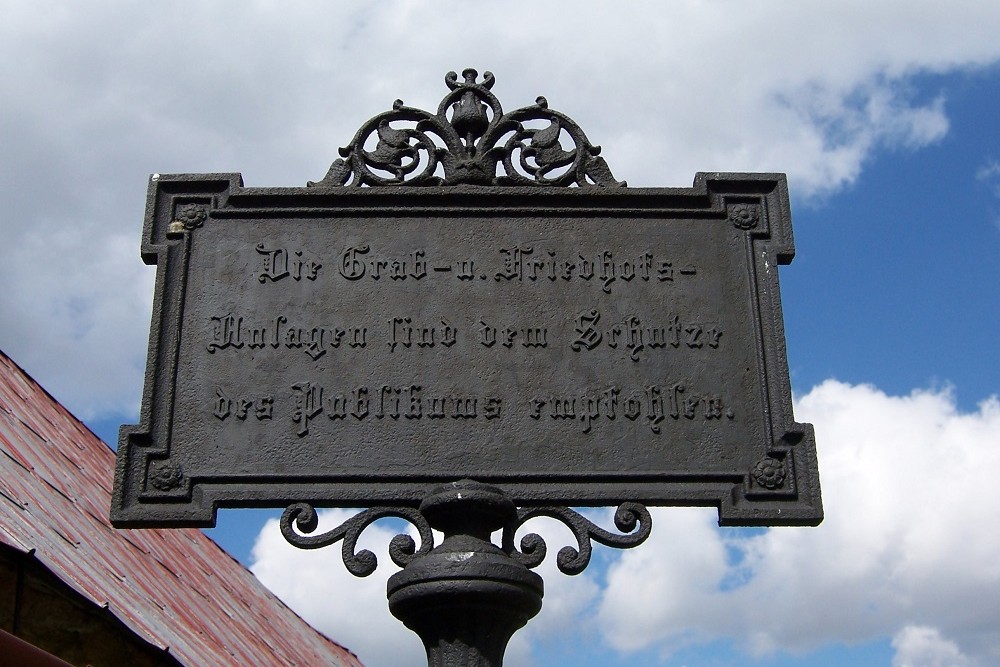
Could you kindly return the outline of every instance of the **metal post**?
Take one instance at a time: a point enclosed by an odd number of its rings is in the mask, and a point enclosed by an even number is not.
[[[565,506],[537,506],[518,509],[502,490],[467,478],[432,490],[417,508],[402,506],[378,506],[367,509],[326,533],[311,535],[318,527],[318,514],[309,503],[294,503],[283,512],[280,529],[288,542],[302,549],[318,549],[343,540],[342,554],[345,566],[355,576],[369,576],[378,566],[377,556],[368,550],[357,551],[357,541],[365,528],[381,518],[396,517],[410,522],[419,534],[420,546],[408,535],[399,534],[390,541],[389,552],[392,561],[404,569],[388,579],[387,594],[390,612],[422,638],[430,667],[502,667],[505,648],[511,636],[541,610],[543,579],[529,570],[541,564],[548,550],[543,538],[530,532],[520,539],[520,549],[515,543],[515,533],[525,522],[543,515],[564,523],[576,539],[576,546],[562,546],[555,561],[560,571],[571,576],[582,572],[591,560],[593,542],[615,548],[632,548],[642,543],[651,532],[651,515],[642,504],[625,501],[615,511],[614,522],[621,535],[603,529],[579,513]],[[444,541],[435,548],[432,528],[444,533]],[[494,545],[489,537],[502,530],[501,546]]]
[[[391,613],[420,636],[426,649],[429,667],[500,667],[509,638],[541,609],[543,591],[543,579],[489,541],[491,533],[514,524],[518,516],[514,503],[498,488],[464,479],[437,489],[421,503],[420,511],[431,527],[445,533],[443,542],[426,554],[415,558],[388,581],[388,600]]]

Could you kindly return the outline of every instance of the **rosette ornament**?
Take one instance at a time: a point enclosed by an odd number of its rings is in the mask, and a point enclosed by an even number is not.
[[[445,81],[450,91],[442,100],[435,114],[405,105],[396,99],[391,110],[375,116],[362,126],[349,144],[339,150],[340,155],[321,181],[307,183],[311,187],[370,186],[515,185],[624,187],[625,183],[616,180],[604,159],[600,157],[600,147],[592,145],[581,128],[565,114],[549,109],[545,97],[538,97],[535,104],[505,114],[497,98],[491,91],[496,78],[487,71],[479,83],[476,69],[465,69],[460,80],[454,71],[446,74]]]

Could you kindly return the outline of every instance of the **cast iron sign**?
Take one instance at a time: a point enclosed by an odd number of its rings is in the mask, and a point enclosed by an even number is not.
[[[544,102],[505,115],[485,83],[466,71],[465,81],[449,77],[451,91],[435,114],[397,105],[363,126],[324,180],[304,188],[245,188],[238,174],[154,175],[150,181],[141,255],[158,269],[141,423],[121,428],[113,516],[115,525],[211,525],[218,506],[282,506],[298,501],[340,506],[415,505],[436,485],[466,478],[495,485],[519,505],[604,505],[627,501],[653,504],[718,506],[722,524],[817,524],[822,517],[812,428],[793,420],[776,268],[794,255],[786,181],[781,174],[697,174],[693,188],[624,188],[574,122]]]

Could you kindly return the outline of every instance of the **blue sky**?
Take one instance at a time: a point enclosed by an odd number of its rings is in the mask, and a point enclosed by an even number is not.
[[[870,382],[891,393],[907,393],[911,388],[954,385],[959,404],[968,409],[996,391],[1000,368],[1000,357],[995,350],[999,299],[994,288],[1000,280],[997,252],[1000,239],[1000,173],[990,172],[1000,150],[1000,85],[1000,70],[994,66],[979,71],[916,77],[910,83],[917,98],[943,96],[950,126],[947,134],[935,143],[917,150],[898,149],[878,152],[867,161],[857,182],[834,195],[805,203],[793,199],[797,260],[783,272],[783,299],[793,385],[801,392],[830,376],[853,383]]]
[[[556,3],[512,4],[503,9],[446,2],[343,3],[326,9],[300,3],[211,6],[91,4],[3,2],[0,137],[0,225],[6,240],[0,255],[0,347],[110,443],[120,425],[138,419],[153,275],[137,258],[148,173],[241,171],[248,185],[299,185],[318,178],[361,123],[399,99],[432,110],[444,94],[443,74],[471,66],[497,74],[496,93],[507,110],[532,103],[538,94],[580,123],[617,175],[634,186],[688,186],[697,171],[782,171],[789,175],[797,256],[780,274],[796,418],[815,424],[827,520],[818,529],[718,530],[712,510],[657,510],[651,541],[628,554],[602,550],[586,573],[571,579],[542,564],[547,590],[542,614],[514,637],[507,665],[801,665],[985,666],[1000,663],[1000,547],[991,473],[1000,463],[1000,356],[998,352],[1000,267],[1000,10],[987,3],[703,3],[637,3],[624,11],[582,2],[572,14]],[[388,528],[376,525],[366,535],[384,565],[367,581],[345,574],[337,548],[297,553],[276,534],[273,510],[224,511],[211,534],[310,622],[359,653],[369,666],[422,664],[416,639],[385,612]],[[544,522],[539,529],[554,552],[565,535]]]

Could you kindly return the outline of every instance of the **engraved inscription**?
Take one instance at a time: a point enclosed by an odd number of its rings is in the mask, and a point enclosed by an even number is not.
[[[285,248],[267,248],[263,242],[256,245],[256,252],[264,257],[261,270],[257,277],[259,283],[276,282],[284,278],[291,278],[295,281],[307,280],[316,281],[322,264],[305,255],[302,250],[294,250],[290,252]]]
[[[486,347],[492,347],[499,342],[502,347],[512,348],[516,343],[525,348],[543,348],[548,346],[548,330],[544,327],[504,327],[499,329],[487,323],[484,319],[479,319],[478,339],[479,343]]]
[[[315,362],[331,351],[349,348],[369,356],[378,365],[380,355],[454,354],[459,358],[488,348],[501,355],[524,349],[540,361],[567,344],[581,365],[623,364],[639,374],[623,384],[612,380],[599,389],[564,374],[552,375],[556,383],[550,390],[508,388],[486,393],[434,389],[434,378],[336,388],[314,381],[282,382],[284,395],[236,395],[218,386],[212,402],[212,415],[228,425],[249,419],[272,420],[277,409],[298,439],[308,436],[318,420],[343,424],[404,423],[422,420],[485,420],[517,419],[570,427],[590,435],[599,423],[637,423],[659,436],[668,422],[736,419],[734,408],[716,390],[694,389],[688,381],[665,381],[662,375],[642,376],[657,351],[703,355],[721,347],[724,333],[719,323],[667,301],[650,304],[651,312],[611,312],[599,296],[633,285],[668,285],[683,279],[698,280],[699,270],[691,263],[657,255],[650,251],[556,249],[535,242],[476,247],[481,256],[437,254],[415,246],[383,252],[366,242],[346,246],[330,260],[309,249],[259,242],[253,247],[256,259],[255,283],[314,284],[318,299],[337,294],[321,283],[327,278],[350,281],[379,281],[380,288],[426,281],[432,289],[467,290],[494,285],[513,296],[531,288],[543,299],[539,305],[547,309],[561,302],[548,296],[550,289],[577,290],[588,285],[601,289],[591,307],[574,313],[547,312],[545,319],[509,319],[486,312],[472,313],[442,309],[449,316],[381,310],[375,305],[367,322],[303,323],[286,314],[246,316],[234,310],[208,318],[206,352],[299,349]],[[333,261],[336,269],[327,275],[321,272],[324,261]],[[619,351],[623,356],[596,355],[599,349]],[[298,316],[328,311],[309,308]]]
[[[490,278],[501,284],[525,283],[532,284],[582,281],[599,286],[604,293],[611,294],[615,285],[673,283],[678,276],[697,276],[698,269],[690,264],[678,264],[671,258],[659,257],[648,251],[630,254],[612,249],[567,252],[521,244],[498,247],[494,256],[484,247],[484,255],[477,257],[429,257],[425,248],[413,248],[394,253],[378,253],[369,242],[348,246],[334,258],[339,276],[349,281],[366,279],[399,283],[422,280],[431,276],[454,279],[467,284],[477,279],[484,281]],[[320,276],[321,261],[304,250],[274,247],[260,241],[256,246],[256,252],[261,256],[260,269],[254,276],[261,283],[276,282],[286,278],[315,281]]]
[[[228,313],[211,317],[212,327],[212,339],[206,347],[209,353],[228,348],[240,349],[245,347],[255,349],[267,347],[276,348],[301,349],[313,359],[320,359],[328,350],[342,347],[363,348],[367,346],[367,328],[363,326],[318,326],[306,327],[290,324],[288,318],[282,315],[277,316],[265,323],[252,322],[248,324],[244,317]]]
[[[545,280],[553,282],[559,280],[570,281],[575,278],[587,281],[595,280],[605,293],[611,293],[612,284],[619,280],[628,283],[634,280],[645,282],[654,281],[665,282],[674,281],[674,267],[672,262],[667,260],[655,260],[651,252],[644,252],[635,257],[624,258],[616,257],[612,250],[603,250],[595,256],[586,256],[581,253],[569,259],[559,256],[556,251],[548,250],[538,253],[531,246],[513,246],[500,249],[501,267],[495,274],[495,281],[531,282]],[[684,275],[696,275],[696,268],[686,265],[681,271]]]
[[[325,413],[329,420],[359,422],[367,419],[400,421],[425,419],[494,420],[501,418],[509,401],[498,395],[434,391],[417,384],[366,386],[358,386],[351,389],[329,389],[317,383],[303,381],[291,385],[293,407],[290,417],[298,437],[308,436],[312,422]],[[515,416],[579,423],[582,433],[589,434],[597,420],[615,421],[618,417],[628,421],[645,423],[654,434],[661,434],[663,421],[736,419],[734,409],[717,393],[691,390],[685,383],[677,382],[667,385],[651,385],[627,391],[615,385],[604,389],[542,394],[514,404]],[[211,403],[212,415],[224,423],[231,418],[242,421],[252,417],[259,421],[272,420],[275,402],[273,395],[232,397],[219,386]]]
[[[250,415],[260,421],[272,419],[273,413],[274,399],[272,395],[230,397],[221,387],[217,387],[213,404],[213,415],[221,422],[231,417],[244,422]]]
[[[666,419],[678,420],[682,418],[689,420],[700,418],[707,420],[720,419],[724,416],[730,420],[736,418],[733,410],[725,406],[722,398],[715,394],[691,392],[681,383],[675,383],[666,387],[651,385],[641,390],[637,389],[626,394],[617,387],[611,387],[598,392],[586,392],[575,395],[559,395],[537,396],[529,399],[530,417],[537,420],[546,416],[558,420],[581,421],[583,433],[590,433],[593,422],[599,418],[614,420],[619,415],[631,421],[643,419],[654,433],[659,434],[661,430],[660,424]]]
[[[636,315],[629,315],[607,326],[602,324],[600,310],[592,309],[577,314],[570,324],[571,331],[566,338],[556,337],[567,342],[575,352],[591,351],[601,345],[626,351],[632,361],[638,362],[644,353],[666,348],[701,349],[712,350],[720,348],[723,332],[717,324],[690,321],[677,314],[667,313],[664,320],[651,322]],[[263,322],[255,322],[231,313],[211,317],[210,339],[206,346],[208,353],[226,349],[250,349],[269,348],[300,349],[315,361],[332,349],[345,348],[367,348],[369,339],[369,326],[357,324],[334,326],[299,326],[281,314]],[[444,317],[433,323],[418,323],[408,316],[397,316],[386,320],[384,339],[390,352],[428,348],[451,348],[460,340],[459,328]],[[481,316],[469,335],[480,345],[487,348],[548,348],[553,339],[548,327],[535,325],[519,326],[513,323],[499,326]]]
[[[384,276],[397,281],[409,279],[418,280],[427,276],[427,263],[424,250],[420,249],[413,250],[408,256],[391,258],[381,257],[369,257],[370,247],[366,245],[349,247],[342,253],[340,261],[340,275],[349,280],[357,280],[367,276],[374,280],[379,280]]]
[[[603,330],[596,326],[602,317],[596,308],[578,314],[575,319],[573,332],[575,336],[569,344],[573,351],[593,350],[604,341],[609,348],[625,348],[633,361],[638,361],[642,352],[647,349],[654,350],[668,347],[696,349],[705,347],[715,349],[719,347],[723,333],[718,326],[682,321],[680,315],[669,314],[664,322],[651,325],[643,322],[638,316],[631,315]]]
[[[395,351],[397,346],[404,348],[428,348],[437,345],[449,347],[455,344],[457,331],[447,320],[442,319],[439,324],[432,326],[414,325],[410,317],[393,317],[389,322],[389,334],[388,345],[391,351]]]
[[[479,395],[435,392],[427,391],[420,385],[382,385],[377,387],[359,386],[349,390],[328,390],[321,385],[309,382],[301,382],[291,385],[294,395],[294,408],[291,418],[296,427],[296,435],[302,437],[309,434],[311,422],[324,413],[330,420],[347,420],[349,416],[358,422],[370,417],[377,420],[458,419],[466,420],[482,418],[488,420],[498,419],[501,415],[504,402],[501,397],[493,395]]]

